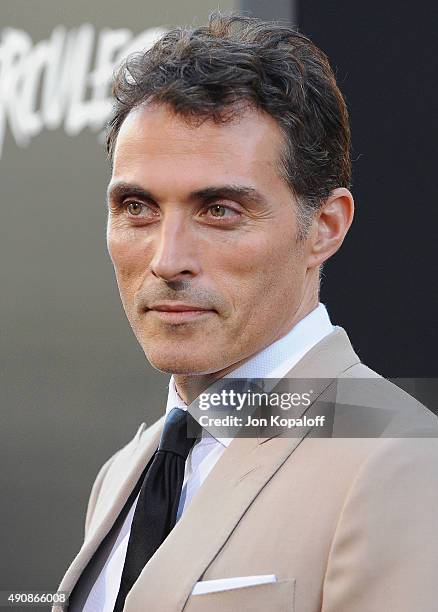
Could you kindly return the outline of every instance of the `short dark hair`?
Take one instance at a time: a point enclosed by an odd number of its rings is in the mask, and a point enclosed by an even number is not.
[[[237,14],[225,15],[215,12],[210,15],[207,26],[174,28],[167,32],[148,50],[130,56],[117,71],[113,87],[115,105],[107,136],[107,152],[112,160],[117,135],[124,120],[132,109],[147,101],[170,105],[175,113],[191,120],[226,122],[249,106],[265,112],[275,119],[283,134],[285,144],[278,169],[297,199],[306,218],[316,210],[336,187],[349,187],[351,178],[350,145],[350,132],[347,108],[326,55],[305,36],[286,23],[266,21]]]

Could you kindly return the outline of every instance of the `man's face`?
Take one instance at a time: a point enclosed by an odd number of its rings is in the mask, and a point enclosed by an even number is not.
[[[282,141],[278,126],[270,116],[250,109],[232,123],[218,124],[208,121],[196,126],[175,115],[168,107],[156,105],[139,108],[131,112],[122,125],[115,147],[113,173],[109,188],[108,247],[114,266],[123,305],[134,332],[150,363],[160,370],[177,374],[207,374],[224,370],[245,360],[288,332],[298,317],[307,285],[306,241],[297,241],[298,230],[296,202],[276,167]],[[187,312],[165,312],[170,308],[177,309],[193,307]]]

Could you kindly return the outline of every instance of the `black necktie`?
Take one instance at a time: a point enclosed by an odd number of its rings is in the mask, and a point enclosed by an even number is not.
[[[147,470],[140,492],[133,518],[125,561],[119,591],[113,612],[122,612],[126,597],[144,567],[175,525],[177,512],[184,476],[186,458],[196,439],[187,437],[188,418],[193,422],[189,423],[199,434],[200,428],[188,412],[175,407],[167,414],[159,446]]]

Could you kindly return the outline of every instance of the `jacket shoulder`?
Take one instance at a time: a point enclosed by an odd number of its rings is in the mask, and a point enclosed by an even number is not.
[[[418,400],[403,389],[389,380],[383,377],[362,363],[354,365],[340,375],[336,381],[336,410],[344,419],[359,424],[359,416],[361,421],[361,429],[356,432],[356,437],[438,437],[438,417]]]

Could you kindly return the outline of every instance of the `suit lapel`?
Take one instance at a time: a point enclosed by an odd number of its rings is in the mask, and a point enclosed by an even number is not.
[[[110,530],[123,508],[144,469],[158,445],[164,418],[164,416],[151,427],[145,442],[140,443],[142,434],[146,426],[143,422],[135,437],[122,452],[120,457],[116,459],[117,463],[117,474],[112,482],[111,490],[102,493],[99,499],[99,506],[96,510],[82,547],[67,571],[58,589],[70,593],[80,576],[95,553],[98,547]],[[114,491],[118,492],[114,496]]]
[[[353,349],[346,333],[342,328],[338,327],[331,333],[313,347],[284,377],[278,386],[283,392],[285,388],[285,382],[290,391],[294,391],[295,381],[304,388],[300,389],[308,392],[310,385],[313,393],[310,405],[304,409],[292,410],[288,411],[288,416],[299,418],[305,413],[312,417],[313,409],[317,407],[317,413],[321,413],[322,408],[314,406],[317,400],[339,375],[354,365],[360,363],[360,359]],[[261,436],[259,441],[263,443],[272,436],[265,437]]]
[[[184,607],[193,587],[221,549],[250,505],[270,479],[300,444],[308,430],[301,437],[289,438],[237,438],[233,440],[212,471],[173,530],[144,568],[139,578],[126,599],[125,612],[134,612],[140,609],[156,609],[158,603],[162,612],[180,612]],[[337,329],[318,344],[288,373],[287,378],[323,378],[320,393],[330,384],[331,380],[360,360],[354,352],[343,329]]]
[[[182,610],[193,587],[226,541],[244,513],[266,483],[298,445],[302,439],[282,439],[270,444],[260,444],[258,439],[248,438],[236,438],[226,450],[196,495],[178,523],[145,567],[126,600],[125,612],[133,612],[141,609],[148,610],[158,609],[175,612]]]
[[[360,363],[360,359],[354,351],[347,335],[343,328],[337,327],[334,331],[326,336],[309,351],[303,357],[289,372],[285,377],[296,378],[334,379],[342,373],[354,365]]]

